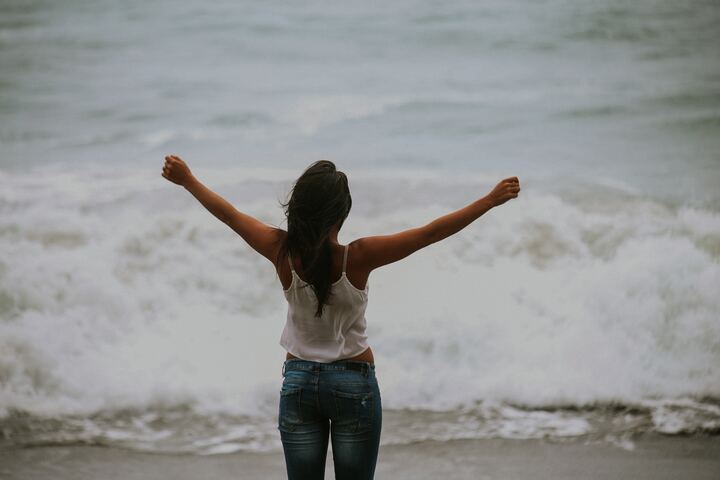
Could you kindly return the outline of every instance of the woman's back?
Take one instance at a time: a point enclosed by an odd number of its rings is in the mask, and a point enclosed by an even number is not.
[[[291,277],[289,287],[283,290],[288,303],[288,309],[286,323],[281,336],[280,343],[293,357],[320,362],[329,362],[356,357],[368,348],[367,337],[365,333],[366,325],[365,312],[367,305],[369,286],[368,282],[362,290],[352,284],[347,274],[348,245],[343,248],[342,270],[339,278],[331,284],[331,294],[320,317],[315,315],[318,299],[310,284],[302,279],[296,270],[292,258],[288,255],[288,261]]]

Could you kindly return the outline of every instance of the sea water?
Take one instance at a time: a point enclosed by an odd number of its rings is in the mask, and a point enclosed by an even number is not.
[[[367,322],[384,403],[384,444],[459,438],[587,438],[632,448],[632,437],[645,433],[716,434],[720,429],[720,54],[720,6],[715,2],[618,1],[398,2],[387,4],[126,1],[4,1],[0,7],[0,428],[3,445],[91,443],[167,452],[217,453],[280,448],[275,421],[284,352],[278,343],[287,307],[273,266],[185,191],[160,176],[165,154],[180,155],[199,179],[238,208],[270,224],[285,227],[280,205],[296,178],[313,160],[330,159],[349,176],[354,207],[339,236],[340,243],[419,226],[487,194],[502,177],[518,176],[523,187],[520,197],[492,210],[458,234],[370,274]]]

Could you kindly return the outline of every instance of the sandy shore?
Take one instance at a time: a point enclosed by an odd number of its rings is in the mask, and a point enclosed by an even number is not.
[[[606,444],[590,444],[582,442],[563,443],[527,440],[464,440],[381,446],[376,479],[467,479],[478,480],[501,479],[713,479],[720,479],[720,437],[673,437],[652,436],[636,440],[632,451]],[[0,479],[102,480],[169,479],[175,480],[218,479],[282,479],[286,476],[282,453],[243,453],[209,456],[172,455],[140,453],[117,448],[83,446],[14,448],[0,450]],[[333,479],[331,458],[329,454],[326,478]]]

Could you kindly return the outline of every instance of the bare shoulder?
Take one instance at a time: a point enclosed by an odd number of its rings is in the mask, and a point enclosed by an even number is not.
[[[280,261],[280,259],[278,259],[282,246],[285,242],[287,237],[287,231],[273,226],[272,248],[269,250],[270,254],[267,258],[274,264],[279,273],[285,267],[283,266],[287,266],[287,262]]]
[[[353,260],[348,260],[348,264],[352,261],[353,264],[362,264],[363,262],[364,246],[362,242],[362,238],[351,241],[348,245],[348,258]]]
[[[370,273],[373,270],[367,260],[368,251],[362,238],[351,241],[348,245],[347,275],[348,279],[355,288],[362,290],[367,284]]]

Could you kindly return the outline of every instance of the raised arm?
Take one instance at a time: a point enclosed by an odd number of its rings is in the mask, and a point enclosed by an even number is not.
[[[252,248],[275,264],[277,249],[285,232],[280,229],[270,226],[251,216],[241,212],[219,195],[209,189],[193,176],[187,164],[176,155],[166,156],[162,176],[172,182],[182,186],[192,194],[212,214],[239,234]]]
[[[510,177],[503,180],[487,195],[460,209],[438,218],[424,226],[410,229],[391,235],[373,236],[360,238],[354,242],[358,259],[368,271],[398,261],[423,248],[446,238],[461,230],[492,208],[500,205],[518,196],[520,189],[518,177]]]

